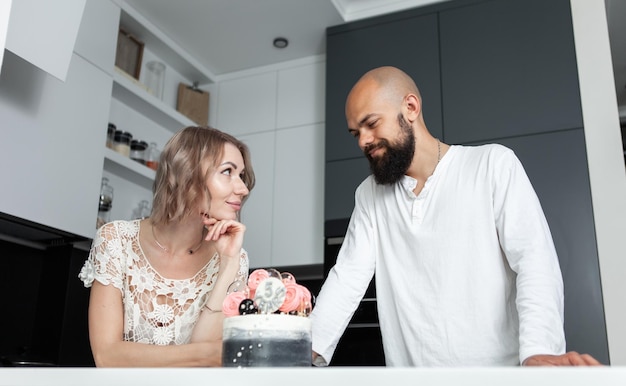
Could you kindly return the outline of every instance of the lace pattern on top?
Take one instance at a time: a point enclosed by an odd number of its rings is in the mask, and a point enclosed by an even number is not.
[[[93,242],[90,253],[79,275],[85,286],[90,287],[95,279],[105,285],[112,285],[121,291],[124,309],[124,340],[128,341],[159,345],[185,344],[189,342],[193,328],[218,276],[220,258],[216,253],[205,266],[191,278],[181,280],[164,278],[153,268],[145,256],[139,242],[140,219],[132,221],[114,221],[104,225],[99,229]],[[242,248],[240,258],[240,266],[235,280],[247,280],[249,266],[247,253]]]

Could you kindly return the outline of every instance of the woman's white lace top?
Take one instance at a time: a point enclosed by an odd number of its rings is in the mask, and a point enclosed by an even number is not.
[[[185,279],[169,279],[161,276],[151,265],[144,254],[139,241],[140,220],[132,221],[114,221],[104,225],[99,229],[93,242],[90,253],[79,275],[85,286],[90,287],[95,279],[105,285],[112,285],[121,291],[124,309],[124,340],[149,344],[161,345],[184,344],[189,342],[193,328],[218,276],[220,258],[216,253],[207,264],[192,277]],[[236,279],[246,281],[248,273],[248,257],[246,251],[242,249],[240,259],[240,267]]]

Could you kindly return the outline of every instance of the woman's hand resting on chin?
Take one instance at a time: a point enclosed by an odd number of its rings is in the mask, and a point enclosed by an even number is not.
[[[203,221],[208,231],[205,240],[215,242],[215,247],[218,254],[222,257],[230,257],[239,256],[242,248],[244,234],[246,227],[241,223],[235,220],[219,220],[205,216]]]

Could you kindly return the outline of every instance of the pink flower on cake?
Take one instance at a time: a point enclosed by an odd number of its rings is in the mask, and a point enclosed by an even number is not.
[[[226,296],[223,302],[222,309],[223,312],[226,317],[236,316],[239,315],[239,307],[242,301],[246,298],[246,294],[242,292],[236,291],[238,292],[232,292]]]
[[[279,311],[287,313],[298,310],[303,300],[305,295],[304,290],[303,292],[304,287],[294,282],[290,282],[284,283],[286,292],[285,299],[282,305],[279,309]]]
[[[254,299],[255,292],[259,284],[263,281],[269,277],[269,273],[264,269],[257,269],[250,274],[248,279],[249,297]]]

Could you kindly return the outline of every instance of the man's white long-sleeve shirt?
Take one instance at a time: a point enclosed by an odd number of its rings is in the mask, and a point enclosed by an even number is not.
[[[329,363],[338,342],[375,272],[378,313],[387,366],[468,366],[517,365],[533,354],[564,354],[565,344],[563,325],[563,282],[556,253],[548,225],[536,194],[520,162],[511,150],[501,145],[484,145],[475,147],[451,146],[417,197],[413,192],[417,181],[407,176],[394,185],[377,185],[371,175],[358,187],[355,196],[355,207],[335,266],[331,271],[319,295],[311,317],[313,324],[313,349]]]

